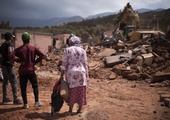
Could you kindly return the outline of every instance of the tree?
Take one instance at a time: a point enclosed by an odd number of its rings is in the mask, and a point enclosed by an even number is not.
[[[3,20],[2,19],[0,26],[1,29],[10,29],[11,28],[10,23],[11,22],[7,21],[6,22]]]
[[[4,29],[5,27],[5,22],[6,21],[2,20],[0,26],[1,29]]]

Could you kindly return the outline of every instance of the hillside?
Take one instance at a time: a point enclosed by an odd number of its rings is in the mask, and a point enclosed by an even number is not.
[[[52,19],[45,21],[39,21],[39,24],[47,24],[48,22],[48,25],[42,28],[38,27],[30,27],[32,26],[25,27],[21,27],[19,26],[14,28],[19,29],[27,29],[36,31],[49,32],[55,34],[70,34],[72,33],[77,35],[81,37],[82,39],[82,41],[86,41],[87,38],[89,34],[92,35],[93,38],[96,43],[98,43],[99,42],[101,37],[102,31],[111,30],[113,30],[117,28],[122,18],[121,15],[123,14],[119,13],[117,14],[111,14],[107,16],[102,17],[98,17],[94,19],[83,19],[82,17],[78,16],[70,17],[69,19],[67,18],[61,18],[56,21],[57,18]],[[150,28],[152,29],[158,25],[156,24],[159,24],[159,28],[161,31],[166,32],[167,28],[168,24],[169,26],[170,16],[170,9],[163,10],[158,9],[160,10],[154,10],[142,13],[140,11],[139,15],[140,19],[140,24],[141,28]],[[142,12],[142,10],[147,11],[147,9],[141,9]],[[58,22],[58,27],[57,25]]]
[[[94,38],[95,42],[97,42],[99,41],[101,37],[102,31],[111,30],[113,30],[117,28],[119,23],[122,18],[121,17],[121,13],[118,13],[118,14],[106,16],[104,17],[87,20],[84,20],[80,22],[74,22],[66,24],[62,26],[54,26],[49,29],[50,28],[44,28],[40,30],[47,32],[51,31],[55,34],[70,33],[76,34],[77,35],[83,38],[83,40],[86,40],[89,34]],[[152,29],[158,24],[159,24],[159,28],[161,31],[166,32],[170,19],[170,9],[165,9],[167,10],[157,11],[152,11],[143,13],[139,13],[140,21],[141,28],[148,28],[148,27]]]
[[[64,23],[73,22],[78,22],[83,20],[83,18],[79,16],[73,16],[71,17],[59,17],[48,19],[30,19],[32,18],[28,19],[14,18],[0,18],[0,21],[9,21],[11,26],[14,27],[43,27],[48,26],[63,25]]]
[[[9,21],[9,22],[12,28],[13,27],[42,27],[49,26],[49,27],[53,26],[57,26],[66,24],[72,22],[79,22],[85,20],[93,19],[98,18],[100,18],[111,15],[118,14],[118,11],[112,12],[113,11],[109,12],[106,12],[93,15],[91,15],[89,16],[84,18],[80,16],[61,17],[47,18],[35,19],[34,17],[34,19],[30,17],[29,19],[17,18],[18,17],[13,18],[15,17],[1,17],[1,14],[0,17],[0,21]],[[137,13],[142,13],[150,11],[161,11],[164,9],[153,9],[155,10],[144,8],[140,8],[142,9],[136,9],[135,11],[139,12]]]
[[[145,26],[149,26],[148,25],[152,27],[156,25],[157,23],[158,22],[160,30],[165,31],[166,31],[168,25],[170,25],[169,23],[170,19],[170,8],[165,10],[159,11],[152,11],[139,14],[139,15],[141,19],[140,18],[141,22],[141,25],[147,27]]]

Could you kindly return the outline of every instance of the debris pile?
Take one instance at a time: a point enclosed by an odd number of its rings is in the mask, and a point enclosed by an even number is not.
[[[113,80],[118,77],[121,77],[129,80],[133,80],[135,81],[139,80],[143,80],[149,83],[151,88],[152,87],[170,87],[170,50],[169,45],[170,47],[170,41],[166,39],[162,38],[155,38],[151,39],[146,37],[142,40],[137,41],[132,43],[128,43],[120,41],[116,44],[115,45],[111,44],[112,45],[106,47],[106,43],[103,43],[105,47],[103,47],[102,48],[102,43],[98,46],[91,47],[86,50],[89,50],[88,54],[90,58],[90,61],[93,61],[93,66],[90,62],[90,73],[89,71],[90,77],[92,77],[102,79]],[[170,107],[170,94],[161,93],[160,96],[160,101],[161,103],[162,101],[165,106]]]
[[[102,80],[113,80],[117,78],[117,77],[121,77],[126,79],[135,81],[139,80],[143,80],[149,83],[150,83],[150,87],[154,87],[159,85],[159,87],[170,87],[170,50],[169,45],[170,47],[170,43],[168,40],[160,38],[150,40],[145,38],[145,40],[141,40],[133,43],[128,43],[120,41],[119,40],[117,44],[111,46],[111,49],[110,47],[94,46],[92,47],[84,46],[88,56],[89,66],[89,76],[90,78],[94,78]],[[43,74],[45,70],[47,77],[42,79],[47,79],[47,82],[50,82],[50,76],[48,76],[48,72],[53,74],[55,76],[60,74],[60,67],[62,63],[62,53],[58,54],[50,53],[52,54],[48,54],[46,59],[41,62],[40,64],[36,65],[37,72]],[[166,100],[160,100],[162,101],[166,101],[166,104],[170,104],[168,103],[167,97]]]
[[[101,78],[109,79],[110,75],[115,76],[123,76],[121,77],[126,78],[129,80],[146,80],[151,83],[162,82],[167,80],[169,82],[166,82],[166,86],[170,86],[169,77],[170,79],[170,51],[169,44],[170,46],[170,41],[167,40],[163,38],[155,38],[151,39],[147,37],[143,39],[132,43],[127,43],[122,41],[118,41],[118,43],[113,46],[109,47],[101,48],[102,44],[100,44],[100,46],[89,47],[91,48],[85,50],[90,50],[89,55],[90,59],[94,61],[96,59],[95,61],[99,62],[95,64],[90,66],[90,76],[96,78]],[[111,79],[115,78],[116,77],[111,77]],[[101,77],[101,73],[103,76]]]

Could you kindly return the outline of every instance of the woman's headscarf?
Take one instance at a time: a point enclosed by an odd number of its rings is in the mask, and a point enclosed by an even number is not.
[[[69,39],[69,46],[80,46],[80,42],[81,42],[79,37],[78,37],[74,35]]]

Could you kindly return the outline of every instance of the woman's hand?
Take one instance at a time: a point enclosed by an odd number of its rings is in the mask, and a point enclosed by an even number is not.
[[[64,70],[61,71],[60,80],[63,80],[64,72]]]

